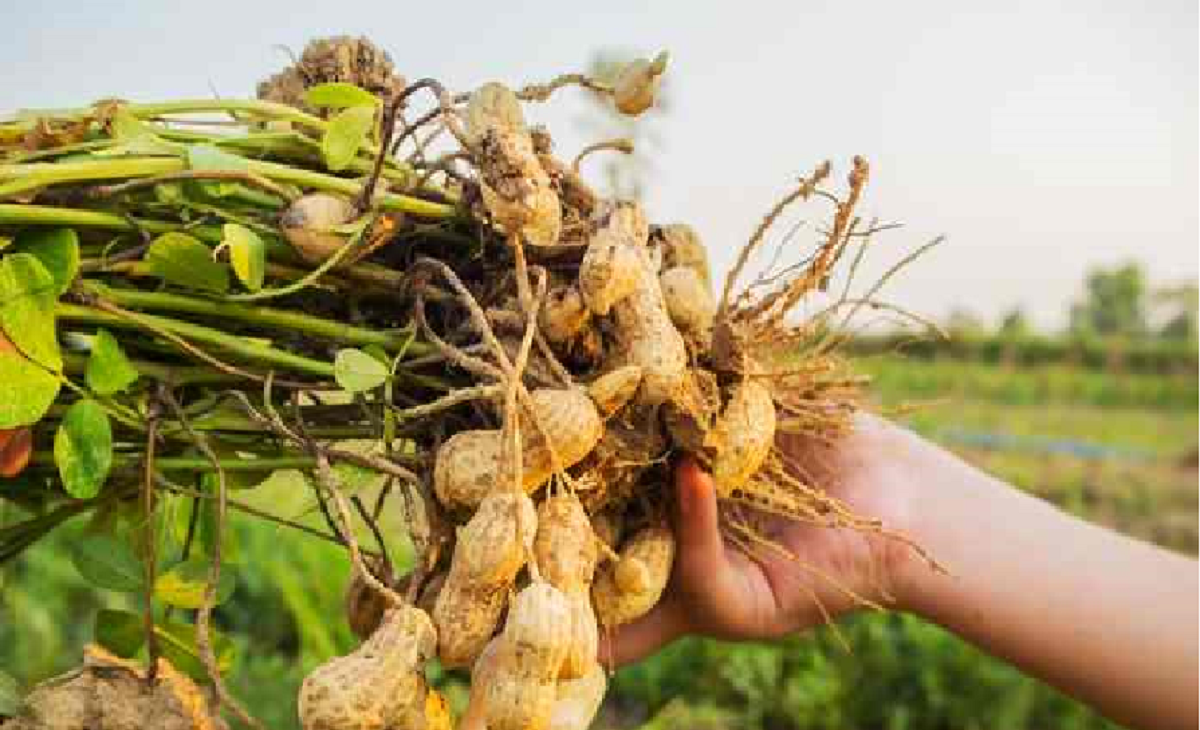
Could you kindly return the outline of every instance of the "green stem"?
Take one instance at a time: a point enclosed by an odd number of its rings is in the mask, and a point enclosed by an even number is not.
[[[291,106],[275,102],[250,99],[186,99],[154,103],[130,104],[123,108],[138,118],[147,118],[178,114],[222,112],[240,112],[290,121],[304,127],[320,131],[324,131],[328,123],[318,117],[311,115]],[[91,113],[90,109],[84,113]]]
[[[243,382],[244,378],[224,373],[207,366],[170,366],[142,360],[130,360],[129,362],[141,376],[175,385],[233,383]],[[88,356],[65,352],[64,357],[64,371],[70,373],[82,373],[86,371]]]
[[[24,163],[0,165],[0,179],[9,181],[0,185],[0,198],[31,190],[50,184],[105,179],[128,179],[177,173],[186,169],[186,160],[176,157],[127,158],[51,163]],[[361,184],[356,180],[343,178],[272,162],[245,159],[247,171],[275,180],[293,183],[320,190],[353,196],[361,193]],[[455,206],[393,193],[385,193],[377,196],[375,202],[380,209],[408,213],[419,218],[444,219],[459,215]]]
[[[220,242],[222,235],[220,228],[213,226],[188,226],[175,222],[134,218],[101,211],[26,204],[0,203],[0,225],[38,225],[75,226],[127,231],[145,230],[150,233],[161,233],[184,230],[198,239],[211,242]]]
[[[6,197],[56,183],[119,178],[137,178],[184,171],[186,164],[183,159],[175,157],[149,157],[145,158],[118,158],[110,160],[93,160],[74,162],[24,163],[0,165],[0,179],[9,181],[0,185],[0,198]]]
[[[122,306],[136,309],[181,312],[235,320],[263,326],[302,332],[354,345],[377,345],[391,351],[399,350],[412,338],[408,330],[387,332],[368,329],[292,311],[260,306],[217,301],[170,293],[115,288],[92,281],[85,281],[84,288],[109,301]],[[414,355],[425,354],[429,350],[416,342],[410,349]]]
[[[220,458],[221,469],[230,472],[249,472],[272,471],[279,469],[308,469],[315,468],[317,460],[313,457],[301,456],[282,456],[251,459],[235,458]],[[214,464],[206,457],[158,457],[155,462],[156,468],[166,471],[179,470],[207,472],[216,470]]]
[[[222,469],[228,472],[254,472],[273,471],[279,469],[310,469],[316,467],[316,458],[298,455],[257,458],[223,458],[219,460]],[[164,471],[179,471],[212,472],[216,470],[212,461],[203,456],[191,457],[167,457],[157,456],[154,462],[155,468]],[[53,452],[47,451],[35,451],[31,457],[30,464],[34,466],[46,466],[55,464]],[[141,455],[130,455],[118,453],[113,456],[114,466],[130,466],[138,464],[142,461]]]
[[[274,179],[330,192],[336,192],[351,196],[358,195],[362,187],[358,180],[342,178],[277,163],[258,160],[248,160],[249,171]],[[455,217],[459,213],[454,206],[393,193],[376,194],[374,203],[381,209],[408,213],[420,218],[441,219]]]
[[[151,331],[155,328],[167,331],[191,341],[212,345],[259,365],[274,365],[291,370],[324,378],[333,378],[334,370],[332,363],[316,360],[284,351],[253,341],[232,335],[204,326],[154,315],[141,314],[125,317],[80,305],[57,303],[55,313],[61,320],[82,322],[120,328],[145,329]]]

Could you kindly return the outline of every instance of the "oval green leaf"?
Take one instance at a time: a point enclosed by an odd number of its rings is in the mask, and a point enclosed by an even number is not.
[[[71,555],[74,566],[83,578],[96,587],[127,593],[140,592],[145,584],[143,565],[130,544],[108,533],[86,535],[72,546]]]
[[[17,237],[15,251],[31,254],[39,259],[54,281],[56,297],[62,294],[70,287],[78,272],[80,259],[80,251],[78,237],[75,231],[69,228],[27,229]]]
[[[223,244],[228,247],[231,263],[235,273],[246,288],[252,291],[258,291],[263,285],[266,260],[266,245],[252,229],[236,223],[226,223],[223,227]]]
[[[97,495],[107,476],[112,464],[112,434],[108,416],[100,405],[92,400],[82,400],[70,405],[55,435],[54,444],[54,458],[64,487],[68,494],[78,499],[89,499]]]
[[[17,352],[10,350],[0,350],[0,384],[3,384],[4,395],[0,400],[0,429],[13,428],[32,424],[39,421],[53,403],[60,386],[58,377],[33,363]]]
[[[139,119],[125,107],[121,106],[116,109],[110,119],[109,128],[112,138],[120,142],[126,142],[147,134],[153,134],[153,129]]]
[[[202,605],[207,585],[211,564],[209,560],[200,558],[193,558],[178,564],[158,576],[155,582],[154,596],[167,604],[187,609],[199,609]],[[228,565],[222,565],[215,598],[215,606],[225,602],[233,593],[235,586],[234,576]]]
[[[196,630],[194,625],[168,620],[155,623],[155,633],[161,653],[174,667],[198,681],[204,682],[208,681],[208,674],[200,658],[196,642]],[[212,649],[215,656],[218,670],[223,674],[232,667],[235,657],[235,647],[229,638],[210,627],[209,636]]]
[[[358,349],[352,348],[346,348],[337,352],[334,364],[334,373],[336,381],[343,389],[352,393],[370,390],[382,384],[388,377],[387,367],[377,359]]]
[[[153,630],[160,652],[174,667],[198,681],[207,681],[208,677],[196,646],[196,631],[193,625],[171,620],[163,620],[155,623]],[[119,656],[128,658],[136,655],[145,642],[145,625],[142,615],[126,611],[103,609],[97,613],[95,627],[95,641]],[[234,645],[226,636],[210,628],[210,641],[217,660],[218,670],[224,673],[231,669],[234,659]]]
[[[61,371],[62,361],[55,331],[55,308],[57,292],[53,277],[38,258],[28,253],[11,253],[0,259],[0,327],[15,346],[30,359],[53,371]]]
[[[91,352],[86,366],[85,377],[87,384],[96,394],[107,396],[124,390],[138,379],[139,374],[129,361],[116,338],[106,330],[100,329],[93,340]]]
[[[304,93],[304,101],[308,106],[340,109],[361,106],[373,107],[380,103],[380,99],[373,94],[355,85],[343,82],[328,82],[311,87]]]
[[[150,246],[145,255],[145,260],[151,271],[170,283],[189,288],[216,293],[225,293],[229,287],[229,276],[227,266],[213,259],[211,249],[203,243],[189,235],[178,232],[168,232],[158,237]]]
[[[351,163],[366,140],[374,122],[375,108],[365,106],[353,106],[342,111],[330,119],[321,140],[321,152],[326,165],[331,171],[339,171],[345,169]]]
[[[118,656],[128,658],[133,657],[145,642],[145,630],[143,616],[127,611],[108,609],[101,609],[96,614],[94,626],[94,641]]]

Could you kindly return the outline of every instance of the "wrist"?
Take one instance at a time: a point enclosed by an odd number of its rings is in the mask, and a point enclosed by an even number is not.
[[[885,554],[889,568],[890,588],[894,608],[931,618],[933,596],[943,588],[957,559],[956,548],[965,539],[973,539],[969,532],[978,529],[978,523],[972,524],[970,517],[987,511],[978,501],[979,494],[988,478],[949,452],[904,429],[889,425],[886,453],[889,461],[887,487],[896,500],[888,527],[895,537],[889,539]]]

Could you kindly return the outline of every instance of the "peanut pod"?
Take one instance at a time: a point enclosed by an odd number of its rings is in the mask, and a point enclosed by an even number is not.
[[[459,667],[471,664],[494,633],[515,578],[525,563],[527,552],[531,550],[537,523],[536,511],[529,497],[520,493],[496,491],[484,498],[473,517],[460,531],[447,577],[434,603],[433,620],[438,628],[438,656],[446,667]]]

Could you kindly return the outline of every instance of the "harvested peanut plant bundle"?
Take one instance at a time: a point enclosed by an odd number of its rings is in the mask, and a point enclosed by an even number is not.
[[[149,654],[148,683],[161,666],[212,684],[213,709],[197,714],[196,727],[225,705],[246,724],[256,724],[224,687],[225,639],[209,628],[211,611],[236,579],[220,551],[230,509],[344,545],[354,568],[346,614],[362,646],[313,670],[299,694],[299,713],[306,730],[448,727],[445,703],[427,684],[423,667],[431,657],[474,676],[464,727],[586,728],[604,696],[599,634],[651,611],[669,582],[676,546],[668,524],[672,456],[693,452],[714,472],[726,527],[740,545],[754,533],[747,512],[761,511],[825,526],[886,533],[886,526],[851,512],[792,468],[774,445],[780,432],[828,441],[848,431],[863,383],[835,353],[855,313],[885,304],[849,289],[864,247],[879,227],[855,215],[870,169],[856,157],[843,198],[827,190],[828,163],[803,179],[760,224],[715,297],[704,247],[686,224],[652,225],[637,201],[606,200],[554,152],[549,131],[527,125],[522,105],[546,101],[563,86],[579,85],[633,116],[652,107],[667,56],[631,61],[612,84],[575,74],[515,90],[496,82],[456,95],[431,78],[406,83],[383,52],[361,38],[317,40],[251,100],[105,101],[77,109],[25,113],[0,127],[0,495],[31,509],[30,517],[0,527],[0,560],[9,560],[73,515],[94,514],[96,548],[127,556],[139,575],[104,587],[140,595],[141,612],[105,612],[96,633],[116,655]],[[832,219],[811,255],[742,283],[772,225],[790,204],[807,200],[831,203]],[[325,524],[319,529],[252,507],[231,496],[282,469],[301,469]],[[408,571],[394,559],[380,515],[399,510],[416,554]],[[382,481],[371,504],[348,484],[367,475]],[[159,519],[177,513],[190,525],[182,537],[162,533]],[[67,729],[33,712],[12,727]],[[842,294],[829,294],[834,267],[851,260]],[[797,307],[825,304],[801,320]],[[588,150],[628,148],[608,141]]]

